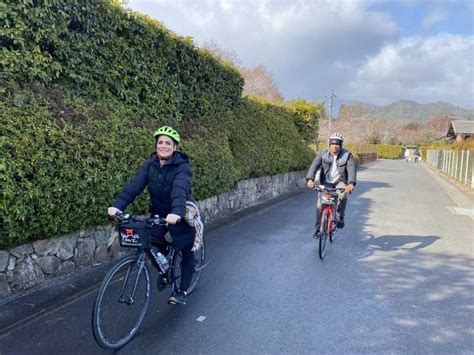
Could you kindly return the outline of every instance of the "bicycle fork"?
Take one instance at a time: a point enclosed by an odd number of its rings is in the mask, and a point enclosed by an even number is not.
[[[144,254],[142,254],[136,262],[138,266],[138,270],[134,283],[132,291],[128,298],[124,298],[123,294],[128,283],[128,279],[129,279],[132,268],[136,265],[133,262],[129,267],[125,276],[124,279],[120,292],[119,299],[119,303],[125,303],[129,305],[131,305],[134,303],[134,299],[137,288],[138,282],[146,260],[145,259]]]

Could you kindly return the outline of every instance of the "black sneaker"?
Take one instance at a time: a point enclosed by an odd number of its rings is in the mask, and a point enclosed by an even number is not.
[[[319,230],[315,230],[315,231],[313,235],[313,239],[319,239],[319,233],[320,235]]]
[[[173,304],[171,305],[179,304],[186,305],[186,299],[187,293],[184,291],[175,291],[177,292],[173,292],[173,293],[168,300],[168,304]]]
[[[342,229],[343,229],[345,224],[344,222],[344,218],[343,216],[339,217],[338,215],[337,219],[337,223],[336,221],[337,228]]]

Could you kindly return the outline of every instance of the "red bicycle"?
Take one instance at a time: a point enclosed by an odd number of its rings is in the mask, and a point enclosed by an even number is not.
[[[319,255],[320,259],[323,259],[325,255],[327,247],[327,239],[329,238],[330,242],[333,242],[333,235],[335,231],[337,226],[336,219],[336,215],[337,205],[339,201],[338,197],[338,193],[344,191],[344,188],[334,188],[321,185],[315,188],[319,193],[318,198],[322,206],[321,209],[321,215],[319,239]]]

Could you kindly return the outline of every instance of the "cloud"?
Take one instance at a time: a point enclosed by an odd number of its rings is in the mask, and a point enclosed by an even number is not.
[[[383,104],[391,102],[395,97],[415,100],[419,102],[449,101],[463,107],[473,107],[474,87],[474,36],[466,36],[446,34],[441,34],[430,37],[413,37],[403,38],[399,42],[385,46],[376,55],[369,58],[357,71],[355,76],[349,85],[350,90],[360,96],[372,98],[372,101]]]
[[[272,1],[226,0],[191,1],[179,0],[173,2],[158,0],[130,0],[130,6],[134,9],[146,13],[163,22],[170,29],[182,35],[193,37],[199,46],[209,41],[214,41],[224,48],[234,51],[239,54],[245,66],[254,66],[262,64],[274,75],[278,86],[286,98],[297,97],[311,97],[328,93],[328,89],[339,83],[347,73],[343,73],[337,64],[343,57],[344,67],[350,70],[368,55],[375,54],[383,44],[397,36],[398,28],[388,15],[378,12],[367,10],[364,1],[342,0],[296,1],[276,0]]]
[[[424,16],[423,17],[422,22],[422,26],[425,28],[429,28],[436,24],[441,22],[445,20],[446,18],[446,12],[441,11],[441,9],[434,9]]]
[[[373,9],[374,0],[314,0],[263,0],[259,1],[243,0],[129,0],[132,9],[145,13],[161,21],[169,28],[180,35],[193,37],[197,46],[212,41],[217,43],[224,49],[236,52],[245,66],[250,67],[262,64],[272,73],[279,88],[285,98],[323,98],[333,90],[341,96],[365,95],[365,100],[374,103],[385,103],[406,97],[408,93],[419,94],[431,93],[439,95],[448,94],[449,98],[472,93],[472,37],[442,35],[431,37],[400,38],[400,30],[392,13]],[[434,5],[424,18],[425,26],[431,26],[442,20]],[[420,0],[405,0],[416,7]]]

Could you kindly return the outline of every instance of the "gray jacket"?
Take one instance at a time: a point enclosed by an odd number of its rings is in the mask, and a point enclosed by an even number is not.
[[[350,183],[356,186],[356,165],[351,152],[341,148],[336,159],[339,175],[340,173],[340,180],[346,184]],[[326,181],[327,174],[329,173],[334,157],[328,148],[325,148],[321,154],[316,156],[311,165],[307,174],[306,179],[314,180],[317,171],[321,167],[321,182],[323,185]]]

